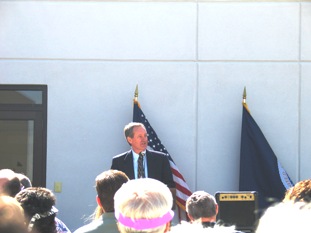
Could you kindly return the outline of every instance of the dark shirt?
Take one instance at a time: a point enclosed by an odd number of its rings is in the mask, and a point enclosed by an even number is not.
[[[203,229],[204,228],[209,228],[207,227],[213,228],[214,227],[216,223],[214,222],[202,222]]]

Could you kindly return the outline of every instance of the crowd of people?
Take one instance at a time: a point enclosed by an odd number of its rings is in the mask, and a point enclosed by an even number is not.
[[[47,188],[39,187],[32,187],[32,184],[29,178],[23,174],[17,173],[10,169],[0,169],[0,233],[22,233],[26,232],[37,233],[72,233],[69,229],[61,220],[56,217],[58,211],[55,206],[56,198],[53,192]]]
[[[175,225],[170,225],[174,216],[173,205],[173,196],[171,190],[162,182],[152,178],[129,179],[127,175],[121,171],[111,169],[101,173],[96,177],[95,182],[97,207],[94,211],[93,218],[91,222],[75,230],[74,233],[133,233],[137,232],[156,233],[173,232],[171,233],[194,232],[229,233],[239,232],[232,226],[223,226],[217,222],[218,204],[214,196],[204,191],[196,191],[187,199],[186,210],[189,220]],[[9,169],[1,169],[0,174],[0,233],[70,233],[70,231],[62,221],[56,217],[58,211],[55,206],[56,198],[51,190],[41,187],[32,187],[28,180],[28,186],[24,186],[20,178],[28,178],[15,173]],[[311,179],[299,182],[285,193],[283,201],[268,208],[258,222],[255,233],[296,232],[308,232],[311,227]]]
[[[137,123],[130,123],[124,128],[125,138],[131,147],[129,151],[113,157],[111,169],[100,173],[95,179],[96,197],[97,207],[94,211],[92,221],[74,231],[74,233],[162,233],[169,232],[176,233],[191,232],[234,233],[239,231],[233,226],[226,226],[217,221],[219,206],[214,196],[204,191],[196,191],[186,200],[186,210],[189,220],[177,224],[171,225],[174,216],[175,186],[166,155],[160,152],[153,152],[147,149],[148,141],[147,132],[143,124]],[[42,187],[33,187],[27,176],[8,169],[0,169],[0,233],[71,233],[67,226],[57,217],[58,211],[55,206],[56,200],[54,193],[49,189]],[[306,232],[311,230],[311,179],[299,182],[284,193],[284,198],[282,202],[275,204],[267,209],[256,224],[255,233],[296,232]]]

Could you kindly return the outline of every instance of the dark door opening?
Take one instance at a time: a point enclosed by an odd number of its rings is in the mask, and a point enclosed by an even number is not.
[[[30,178],[34,186],[40,186],[45,187],[46,183],[46,146],[47,124],[47,85],[0,85],[0,169],[7,168],[26,175]]]

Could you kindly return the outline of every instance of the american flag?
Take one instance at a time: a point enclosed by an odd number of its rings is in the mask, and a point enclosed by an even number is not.
[[[176,165],[172,158],[162,143],[146,118],[145,115],[141,109],[139,104],[138,101],[134,101],[133,118],[133,122],[138,122],[143,124],[146,128],[148,136],[148,146],[153,150],[162,152],[166,154],[167,154],[169,161],[171,169],[173,175],[173,179],[176,185],[176,203],[181,209],[185,210],[186,201],[187,199],[192,193],[189,188],[185,180]]]

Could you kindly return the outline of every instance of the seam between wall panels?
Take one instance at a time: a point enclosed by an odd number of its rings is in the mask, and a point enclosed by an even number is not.
[[[195,109],[196,119],[195,125],[196,133],[195,148],[196,146],[195,165],[195,182],[194,187],[196,191],[198,188],[198,153],[199,135],[199,97],[199,64],[200,63],[196,62],[196,94],[195,98],[196,105]]]
[[[30,2],[34,1],[39,2],[127,2],[125,3],[132,2],[197,2],[195,3],[204,2],[300,2],[298,3],[307,2],[311,2],[311,0],[302,0],[304,1],[298,0],[14,0],[14,2]],[[6,1],[13,2],[13,0],[0,0],[0,2],[4,2]]]
[[[296,176],[298,181],[300,180],[301,168],[300,164],[301,154],[301,105],[302,85],[302,73],[301,68],[302,70],[301,57],[301,40],[302,14],[302,6],[300,2],[299,7],[299,33],[298,31],[299,36],[298,43],[299,43],[298,48],[299,48],[298,55],[298,60],[299,78],[298,83],[299,81],[298,90],[299,95],[298,98],[298,149],[297,154],[298,152],[297,161],[297,172]]]
[[[199,131],[198,133],[199,128],[198,126],[199,112],[198,108],[199,104],[199,96],[198,98],[199,92],[199,66],[198,62],[199,58],[199,4],[197,0],[196,5],[196,42],[195,40],[196,45],[195,46],[196,50],[195,59],[196,79],[196,87],[195,85],[196,90],[195,95],[195,115],[196,119],[195,124],[195,138],[196,136],[195,145],[195,176],[194,189],[197,190],[198,188],[198,143],[198,139]]]

